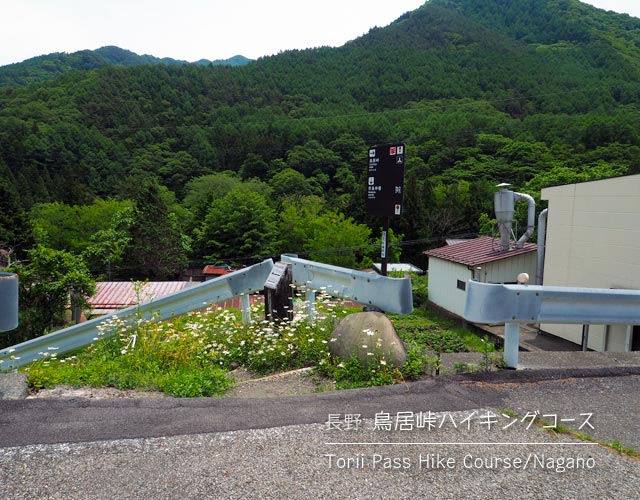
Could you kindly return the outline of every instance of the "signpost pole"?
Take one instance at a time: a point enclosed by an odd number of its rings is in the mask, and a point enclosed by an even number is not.
[[[382,233],[381,254],[381,276],[387,276],[388,260],[388,238],[390,223],[390,217],[384,217],[384,225]]]

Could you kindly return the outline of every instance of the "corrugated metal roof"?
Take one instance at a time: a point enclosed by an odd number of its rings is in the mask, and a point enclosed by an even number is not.
[[[452,245],[426,251],[423,253],[430,257],[434,257],[469,266],[474,266],[509,258],[515,256],[537,251],[537,244],[527,243],[520,249],[513,248],[506,252],[501,250],[499,238],[483,237],[474,239]]]
[[[223,266],[220,266],[206,265],[203,270],[203,274],[208,275],[225,275],[230,273],[231,272],[228,268]]]
[[[117,310],[138,304],[138,299],[133,282],[96,282],[96,292],[88,301],[93,311],[93,314],[105,314],[113,312]],[[183,281],[177,282],[148,282],[143,285],[140,291],[140,300],[144,302],[171,294],[184,289],[195,284]]]

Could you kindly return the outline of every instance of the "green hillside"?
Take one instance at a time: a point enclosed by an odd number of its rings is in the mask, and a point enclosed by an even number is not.
[[[243,263],[287,251],[352,266],[375,255],[375,239],[382,222],[364,214],[364,175],[367,144],[406,141],[408,154],[404,215],[391,223],[396,234],[403,236],[403,258],[421,264],[420,252],[452,235],[474,235],[487,227],[485,214],[491,214],[493,185],[506,181],[537,196],[541,186],[640,172],[640,20],[599,10],[574,0],[432,0],[420,8],[341,47],[289,51],[236,67],[172,63],[114,48],[37,58],[18,68],[0,68],[0,234],[0,241],[23,253],[35,243],[83,255],[93,272],[160,277],[174,276],[189,260],[197,262],[222,260]],[[87,217],[94,221],[80,232],[55,221]],[[100,202],[115,199],[110,216],[90,217]],[[159,262],[169,247],[174,265]],[[141,254],[155,243],[155,254]],[[48,66],[54,78],[44,79]]]
[[[191,64],[186,61],[177,60],[169,58],[159,58],[149,55],[139,55],[133,52],[113,46],[106,46],[95,50],[85,50],[72,53],[54,53],[32,58],[22,62],[0,67],[0,86],[20,86],[52,79],[70,71],[83,71],[95,69],[110,65],[127,66],[132,66],[153,64],[176,65]],[[211,61],[204,59],[192,63],[199,66],[218,65],[241,66],[250,62],[248,58],[238,55],[228,59]]]

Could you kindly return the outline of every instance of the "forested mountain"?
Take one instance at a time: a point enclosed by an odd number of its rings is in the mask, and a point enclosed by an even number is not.
[[[420,252],[452,235],[473,235],[486,228],[495,183],[507,181],[537,197],[541,186],[640,172],[640,20],[595,9],[574,0],[431,0],[420,8],[341,47],[289,51],[238,67],[175,65],[154,59],[145,65],[125,51],[106,49],[69,55],[77,61],[53,63],[57,77],[44,81],[36,71],[32,84],[0,86],[0,240],[22,252],[35,244],[82,255],[93,271],[127,277],[137,272],[153,278],[175,275],[188,259],[224,260],[245,263],[286,250],[350,266],[377,252],[373,240],[383,222],[364,213],[366,145],[400,140],[407,143],[405,214],[391,222],[396,235],[404,237],[403,258],[419,263]]]
[[[15,85],[24,85],[54,78],[64,73],[75,70],[91,70],[111,65],[126,66],[132,66],[154,64],[177,65],[191,64],[189,62],[170,58],[159,58],[149,55],[139,55],[133,52],[113,46],[107,46],[94,50],[83,50],[69,54],[65,53],[54,53],[32,58],[22,62],[0,67],[0,86]],[[252,60],[240,55],[227,59],[209,60],[203,59],[192,63],[199,66],[216,65],[241,66],[248,63]]]

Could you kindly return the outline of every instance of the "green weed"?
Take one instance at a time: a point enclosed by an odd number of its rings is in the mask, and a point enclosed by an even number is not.
[[[223,393],[229,386],[224,373],[236,366],[245,366],[258,373],[268,373],[326,363],[328,358],[328,341],[334,322],[346,313],[334,302],[320,294],[318,301],[318,312],[316,321],[309,321],[298,311],[292,321],[257,321],[248,325],[242,324],[240,312],[212,307],[163,322],[153,322],[138,315],[129,323],[117,318],[107,319],[101,326],[93,344],[75,355],[60,360],[48,354],[28,368],[30,385],[35,390],[62,384],[77,386],[111,386],[122,389],[161,390],[180,397],[206,396]],[[265,317],[263,305],[255,305],[250,312],[253,318]]]
[[[128,323],[116,318],[107,319],[101,326],[94,343],[86,349],[64,359],[57,359],[55,352],[43,354],[43,358],[28,368],[30,386],[36,390],[62,384],[77,386],[111,386],[122,389],[161,390],[176,396],[189,397],[221,394],[230,386],[224,373],[238,366],[244,366],[256,373],[265,374],[315,365],[319,372],[336,380],[336,387],[343,388],[383,385],[417,379],[424,375],[440,374],[441,353],[483,350],[487,364],[494,346],[428,311],[419,309],[407,316],[390,316],[407,348],[407,359],[402,367],[392,367],[382,352],[370,352],[371,358],[366,364],[355,359],[341,360],[332,358],[329,353],[329,340],[335,322],[350,312],[321,290],[317,298],[317,316],[312,322],[306,318],[304,302],[298,296],[293,320],[279,321],[257,320],[250,324],[242,324],[240,311],[212,307],[163,322],[148,321],[140,314]],[[264,306],[257,304],[251,310],[251,318],[264,318]]]

